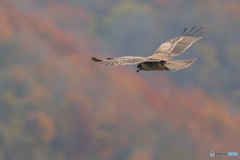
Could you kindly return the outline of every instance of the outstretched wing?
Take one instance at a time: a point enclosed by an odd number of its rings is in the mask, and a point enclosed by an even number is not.
[[[153,58],[165,60],[169,60],[170,59],[174,56],[176,56],[180,54],[190,47],[193,43],[202,38],[203,37],[197,36],[200,34],[205,32],[198,32],[204,27],[200,27],[200,28],[195,30],[196,26],[196,24],[191,30],[187,31],[187,28],[185,28],[181,35],[176,38],[162,44],[160,46],[151,57]]]
[[[96,62],[100,62],[105,63],[105,66],[110,65],[110,66],[121,65],[130,65],[137,64],[139,63],[148,61],[149,62],[155,62],[157,61],[158,63],[158,60],[156,60],[144,57],[138,57],[128,56],[126,57],[111,58],[107,58],[107,60],[101,60],[94,57],[91,58],[92,60]]]

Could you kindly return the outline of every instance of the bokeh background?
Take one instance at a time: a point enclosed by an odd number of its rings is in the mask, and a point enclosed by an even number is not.
[[[240,0],[234,0],[123,0],[0,0],[0,160],[177,160],[208,160],[210,151],[221,152],[240,152],[240,19]],[[186,26],[191,27],[195,25],[202,26],[210,32],[180,56],[174,59],[198,58],[191,67],[175,72],[167,71],[135,72],[137,66],[106,67],[90,60],[92,56],[103,59],[108,57],[127,56],[149,56],[157,49],[160,44],[178,36]],[[217,159],[238,159],[239,157],[217,157]]]

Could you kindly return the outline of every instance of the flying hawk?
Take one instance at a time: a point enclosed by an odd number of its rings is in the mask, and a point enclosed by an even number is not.
[[[149,71],[154,70],[158,71],[167,70],[177,71],[177,70],[185,68],[190,66],[196,59],[196,58],[192,59],[180,60],[172,60],[173,55],[174,56],[178,56],[179,55],[191,46],[193,43],[202,38],[203,37],[197,36],[205,32],[199,32],[203,27],[198,28],[200,29],[196,29],[196,24],[193,28],[188,31],[187,32],[187,27],[185,28],[181,34],[177,37],[171,40],[160,45],[160,46],[155,52],[152,56],[144,57],[138,57],[130,56],[114,58],[108,58],[105,60],[101,60],[94,57],[90,58],[94,61],[97,62],[101,62],[107,64],[104,66],[111,65],[109,66],[122,65],[129,65],[138,64],[137,67],[137,73],[141,70]]]

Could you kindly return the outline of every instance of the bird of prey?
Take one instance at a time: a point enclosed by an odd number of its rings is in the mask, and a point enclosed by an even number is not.
[[[196,59],[196,58],[192,59],[178,60],[172,60],[173,55],[174,56],[178,56],[179,55],[191,46],[193,43],[202,38],[202,37],[198,35],[207,32],[199,32],[203,27],[196,29],[196,24],[193,28],[188,31],[187,30],[187,26],[179,36],[164,43],[160,45],[153,55],[146,57],[140,57],[130,56],[114,58],[108,58],[105,60],[101,60],[94,57],[90,58],[94,61],[97,62],[101,62],[107,64],[104,66],[111,65],[109,66],[124,65],[129,65],[138,64],[137,67],[137,73],[141,70],[149,71],[156,70],[154,71],[170,70],[175,72],[176,71],[190,66]]]

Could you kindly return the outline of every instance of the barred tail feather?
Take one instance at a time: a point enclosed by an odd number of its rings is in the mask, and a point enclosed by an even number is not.
[[[167,61],[165,65],[164,66],[168,68],[170,70],[174,71],[174,72],[180,69],[182,69],[190,66],[196,59],[196,58],[194,59],[179,60],[175,60]]]

